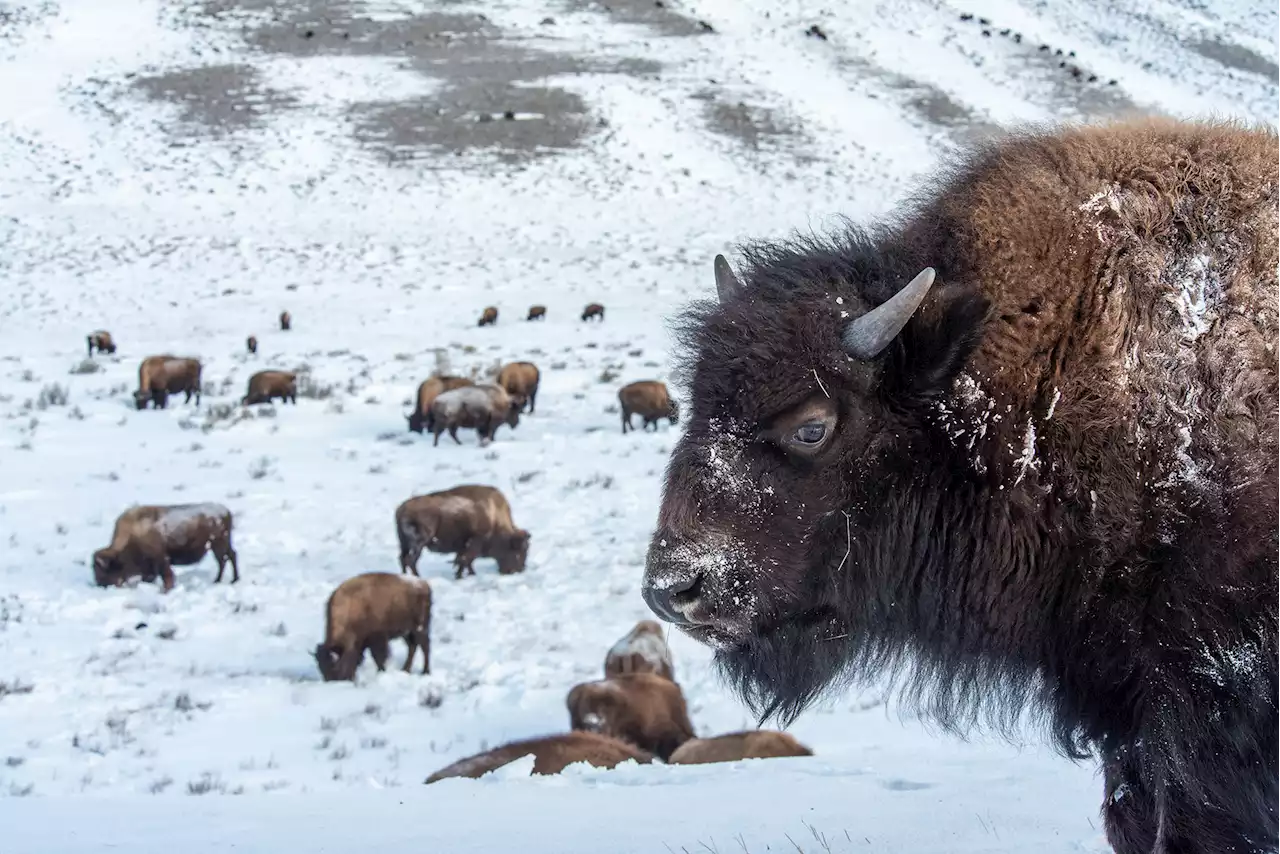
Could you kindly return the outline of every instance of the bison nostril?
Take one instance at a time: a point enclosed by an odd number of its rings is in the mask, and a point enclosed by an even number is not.
[[[677,607],[690,604],[699,598],[702,585],[702,575],[698,574],[692,578],[679,580],[667,589],[670,601]]]
[[[690,620],[685,611],[691,605],[697,601],[701,590],[702,578],[699,574],[689,577],[682,577],[666,582],[661,582],[657,585],[648,582],[643,588],[642,595],[645,601],[654,613],[666,622],[689,625]]]

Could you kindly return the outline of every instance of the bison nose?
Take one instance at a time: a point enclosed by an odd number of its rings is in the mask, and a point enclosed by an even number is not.
[[[643,599],[653,612],[664,621],[679,625],[688,625],[692,623],[687,614],[699,600],[703,578],[700,573],[690,575],[662,576],[655,580],[652,575],[647,579],[642,592]]]

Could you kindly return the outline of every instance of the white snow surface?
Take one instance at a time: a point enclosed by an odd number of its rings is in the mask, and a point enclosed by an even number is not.
[[[986,126],[1087,115],[1032,58],[1037,42],[1070,47],[1126,110],[1242,116],[1276,125],[1276,79],[1202,46],[1224,43],[1275,65],[1278,10],[1268,4],[998,0],[829,4],[823,9],[794,0],[694,0],[667,4],[715,27],[715,34],[680,38],[592,7],[551,2],[449,3],[449,13],[483,12],[506,33],[589,58],[611,51],[664,64],[653,74],[558,74],[553,82],[582,99],[594,129],[579,146],[516,166],[482,153],[423,153],[392,163],[355,140],[352,105],[433,97],[442,83],[391,57],[257,52],[238,36],[241,21],[264,21],[289,4],[244,3],[233,26],[189,21],[167,0],[17,0],[0,8],[0,695],[0,818],[4,850],[17,852],[370,850],[586,852],[673,851],[1104,852],[1096,770],[1058,758],[1030,731],[1024,745],[942,736],[868,687],[824,700],[791,728],[816,756],[707,766],[628,766],[530,779],[522,765],[482,780],[419,785],[430,772],[492,745],[567,729],[566,691],[600,675],[606,650],[648,613],[638,592],[673,431],[619,433],[615,392],[626,381],[670,378],[665,319],[689,300],[714,295],[711,258],[739,239],[830,227],[838,214],[867,219],[888,211],[943,154]],[[397,571],[394,509],[405,498],[468,482],[500,487],[531,539],[527,571],[503,578],[483,559],[474,577],[453,581],[449,555],[425,554],[419,568],[435,590],[430,676],[399,673],[404,647],[397,642],[386,674],[366,660],[354,684],[321,682],[311,652],[323,635],[325,599],[339,582],[366,570]],[[179,570],[177,587],[94,588],[89,562],[127,506],[208,501],[230,508],[243,581],[213,585],[214,560]],[[537,411],[485,449],[408,434],[404,422],[420,380],[443,367],[482,378],[500,361],[533,360],[543,371]],[[174,135],[183,107],[133,90],[134,75],[226,63],[246,65],[291,104],[232,132]],[[669,643],[698,735],[714,736],[755,723],[713,674],[709,650],[673,632]],[[131,398],[141,357],[180,351],[203,359],[204,403],[137,412]],[[711,84],[791,128],[752,147],[710,127],[699,92]],[[300,370],[299,403],[241,412],[238,392],[262,368]],[[1020,30],[1030,52],[959,21],[962,11]],[[108,328],[120,349],[83,365],[87,332]],[[374,3],[377,18],[396,21],[424,4]],[[579,323],[582,305],[606,304],[605,323]],[[497,326],[476,328],[480,309],[500,306]],[[548,306],[546,322],[522,321],[530,303]],[[276,317],[289,309],[294,331],[280,332]],[[804,36],[817,23],[829,39]]]

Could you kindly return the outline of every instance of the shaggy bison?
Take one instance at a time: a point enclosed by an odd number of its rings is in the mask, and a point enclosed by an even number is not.
[[[398,637],[403,638],[408,646],[403,672],[410,672],[417,648],[421,647],[423,658],[422,674],[429,673],[432,591],[425,580],[386,573],[373,572],[355,576],[341,583],[330,596],[326,605],[326,628],[324,641],[316,647],[315,657],[324,681],[353,680],[366,650],[370,652],[379,671],[383,671],[389,656],[389,641]]]
[[[247,351],[251,354],[257,354],[258,342],[256,336],[250,335],[246,341]]]
[[[675,749],[694,736],[682,690],[675,682],[651,673],[632,673],[576,685],[568,694],[566,700],[572,729],[589,731],[620,739],[659,756],[665,761]]]
[[[282,311],[279,318],[280,327],[282,331],[289,331],[291,328],[291,314],[287,311]]]
[[[674,680],[672,658],[664,637],[664,631],[660,623],[650,620],[639,621],[631,631],[617,642],[607,653],[604,668],[605,678],[631,673],[653,673],[669,680]]]
[[[165,591],[171,590],[175,580],[172,566],[195,565],[210,551],[219,565],[215,583],[221,582],[226,564],[230,563],[233,573],[232,584],[239,580],[237,555],[232,544],[232,513],[216,502],[167,506],[134,506],[118,516],[110,545],[95,552],[92,561],[95,582],[100,586],[119,586],[135,576],[149,582],[159,578]]]
[[[980,722],[1011,726],[1028,707],[1045,719],[1059,748],[1071,757],[1099,756],[1105,772],[1104,816],[1108,839],[1117,852],[1241,852],[1276,848],[1277,836],[1277,135],[1272,129],[1155,120],[1015,135],[952,167],[888,225],[747,248],[740,279],[721,257],[715,263],[717,296],[683,321],[693,413],[671,457],[643,592],[654,612],[715,648],[721,670],[758,711],[790,721],[827,687],[889,671],[933,718],[956,730]]]
[[[501,386],[509,395],[513,403],[523,412],[527,403],[529,413],[533,414],[541,374],[535,364],[528,362],[513,362],[502,367],[497,378],[497,385]]]
[[[274,370],[256,372],[250,377],[246,394],[242,400],[242,405],[269,403],[278,398],[283,402],[297,404],[296,373]]]
[[[423,550],[455,555],[456,578],[461,578],[465,572],[474,575],[473,562],[477,557],[489,557],[497,561],[500,574],[512,574],[524,571],[530,537],[528,532],[515,526],[509,504],[500,491],[492,487],[479,485],[465,485],[408,499],[396,508],[395,519],[400,549],[401,572],[418,575],[417,564]]]
[[[535,305],[530,307],[527,318],[528,321],[537,320],[545,320],[546,314],[546,310],[545,306],[539,305]]]
[[[166,409],[168,396],[172,394],[185,393],[184,403],[190,401],[194,395],[197,406],[201,400],[201,363],[195,358],[181,358],[166,354],[145,358],[139,368],[139,387],[134,393],[134,399],[137,410],[144,410],[150,401],[154,408]]]
[[[505,423],[514,428],[518,425],[520,408],[500,386],[494,385],[462,387],[440,393],[432,403],[425,426],[433,435],[433,446],[438,445],[440,435],[446,431],[456,443],[461,444],[456,434],[459,428],[472,428],[476,430],[482,447],[492,441],[498,427]]]
[[[114,354],[117,348],[110,333],[104,330],[98,330],[88,334],[87,338],[88,356],[92,357],[95,350],[110,354]]]
[[[642,418],[642,429],[647,429],[651,424],[656,433],[659,419],[666,417],[673,426],[678,421],[679,411],[677,404],[670,398],[666,385],[658,381],[641,381],[628,384],[619,391],[618,398],[621,406],[622,432],[625,434],[632,429],[631,418],[634,413]]]
[[[496,307],[490,306],[484,309],[477,325],[481,327],[488,325],[491,326],[497,323],[498,315],[498,311]]]
[[[604,319],[604,306],[598,303],[591,303],[585,307],[581,316],[581,321],[587,321],[594,318],[602,322]]]
[[[432,376],[420,384],[417,393],[415,409],[408,417],[408,428],[411,432],[422,433],[428,422],[432,403],[441,393],[462,387],[474,385],[473,381],[464,377],[450,376]]]
[[[810,756],[814,753],[787,733],[765,730],[755,730],[728,734],[710,738],[691,738],[672,753],[667,762],[673,764],[698,764],[736,761],[741,759]]]
[[[566,734],[529,739],[510,743],[458,761],[432,774],[425,781],[426,785],[451,777],[476,778],[528,755],[534,755],[532,775],[557,775],[571,764],[585,762],[594,767],[611,769],[623,762],[633,760],[641,764],[652,763],[652,756],[618,740],[587,732],[573,732]]]

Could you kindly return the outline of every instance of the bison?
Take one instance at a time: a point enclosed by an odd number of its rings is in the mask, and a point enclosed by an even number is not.
[[[649,764],[654,759],[651,755],[619,740],[588,732],[573,732],[565,734],[542,737],[513,742],[458,761],[432,774],[425,781],[426,785],[451,777],[476,778],[531,754],[535,757],[531,775],[557,775],[571,764],[585,762],[594,767],[611,769],[624,762],[633,760],[640,764]]]
[[[739,277],[721,255],[714,263],[718,298],[691,309],[681,324],[692,410],[687,430],[673,449],[645,572],[644,597],[654,612],[715,649],[721,671],[763,718],[793,719],[823,692],[855,678],[897,674],[905,699],[955,731],[983,722],[1008,730],[1024,710],[1036,712],[1067,756],[1102,760],[1106,837],[1119,853],[1274,850],[1277,838],[1277,162],[1280,153],[1274,129],[1152,119],[1110,125],[1018,133],[952,165],[885,226],[746,246]]]
[[[258,371],[250,377],[246,394],[242,400],[242,406],[269,403],[278,398],[283,402],[297,403],[296,374],[292,372],[273,370]]]
[[[407,643],[407,655],[402,671],[410,673],[417,648],[421,648],[423,657],[422,674],[429,673],[432,590],[425,580],[387,573],[371,572],[349,578],[337,587],[327,600],[325,640],[315,648],[315,657],[324,682],[353,680],[366,650],[370,652],[379,671],[383,671],[389,656],[389,641],[400,636]]]
[[[500,574],[512,574],[524,571],[530,537],[528,532],[515,526],[509,503],[498,489],[481,485],[463,485],[454,488],[408,499],[397,507],[395,520],[400,550],[401,572],[418,575],[417,564],[423,550],[455,555],[456,578],[461,579],[464,573],[475,574],[472,564],[477,557],[489,557],[497,561]]]
[[[114,354],[117,348],[110,333],[104,330],[97,330],[86,336],[87,340],[88,356],[91,358],[96,348],[96,350],[110,354]]]
[[[581,321],[586,321],[595,318],[602,322],[604,319],[604,306],[598,303],[590,303],[585,307],[581,316]]]
[[[757,730],[732,733],[711,738],[691,738],[672,753],[667,761],[671,764],[700,764],[736,761],[741,759],[811,756],[814,752],[787,733],[767,730]]]
[[[631,631],[617,642],[607,653],[604,666],[605,678],[631,673],[652,673],[674,682],[673,667],[671,653],[666,643],[662,625],[652,620],[639,621]]]
[[[291,328],[291,314],[287,311],[282,311],[279,318],[280,327],[282,331],[289,331]]]
[[[458,388],[440,393],[432,403],[425,426],[433,435],[433,446],[437,446],[441,434],[447,431],[455,443],[462,444],[456,435],[459,428],[475,428],[482,446],[492,441],[498,429],[504,422],[514,429],[519,423],[519,405],[513,401],[504,389],[496,385],[482,385]]]
[[[534,305],[530,307],[527,318],[528,321],[539,320],[545,320],[546,314],[546,308],[542,305]]]
[[[167,408],[168,395],[185,393],[184,403],[190,402],[194,395],[197,406],[201,400],[201,363],[195,358],[181,358],[166,354],[145,358],[139,368],[139,387],[134,393],[134,399],[137,410],[144,410],[150,401],[154,407],[161,409]]]
[[[442,392],[473,385],[473,381],[464,377],[436,375],[429,378],[421,383],[417,392],[415,410],[407,418],[409,431],[421,434],[429,421],[431,404]]]
[[[577,685],[568,694],[566,700],[572,729],[594,732],[623,740],[643,750],[654,753],[665,761],[675,749],[694,736],[683,692],[675,682],[652,673],[632,673]]]
[[[540,376],[537,366],[529,362],[513,362],[502,367],[497,378],[497,384],[506,391],[522,413],[526,404],[531,415],[534,411]]]
[[[251,355],[257,353],[258,343],[256,336],[250,335],[246,341],[247,350]]]
[[[642,417],[642,429],[648,429],[651,425],[656,433],[658,427],[658,419],[667,418],[672,425],[677,423],[679,416],[678,404],[671,399],[665,384],[658,381],[641,381],[628,384],[619,391],[618,396],[621,408],[622,432],[625,434],[632,429],[631,418],[634,413]]]
[[[484,309],[477,325],[481,327],[488,325],[490,326],[496,324],[498,317],[498,311],[496,307],[490,306]]]
[[[225,507],[215,502],[166,506],[134,506],[118,516],[110,545],[95,552],[92,559],[94,579],[98,586],[120,586],[135,576],[147,582],[160,578],[165,593],[172,589],[175,579],[172,566],[195,565],[210,551],[219,565],[215,583],[221,582],[226,565],[230,564],[233,573],[231,584],[239,581],[237,555],[232,544],[232,513]]]

